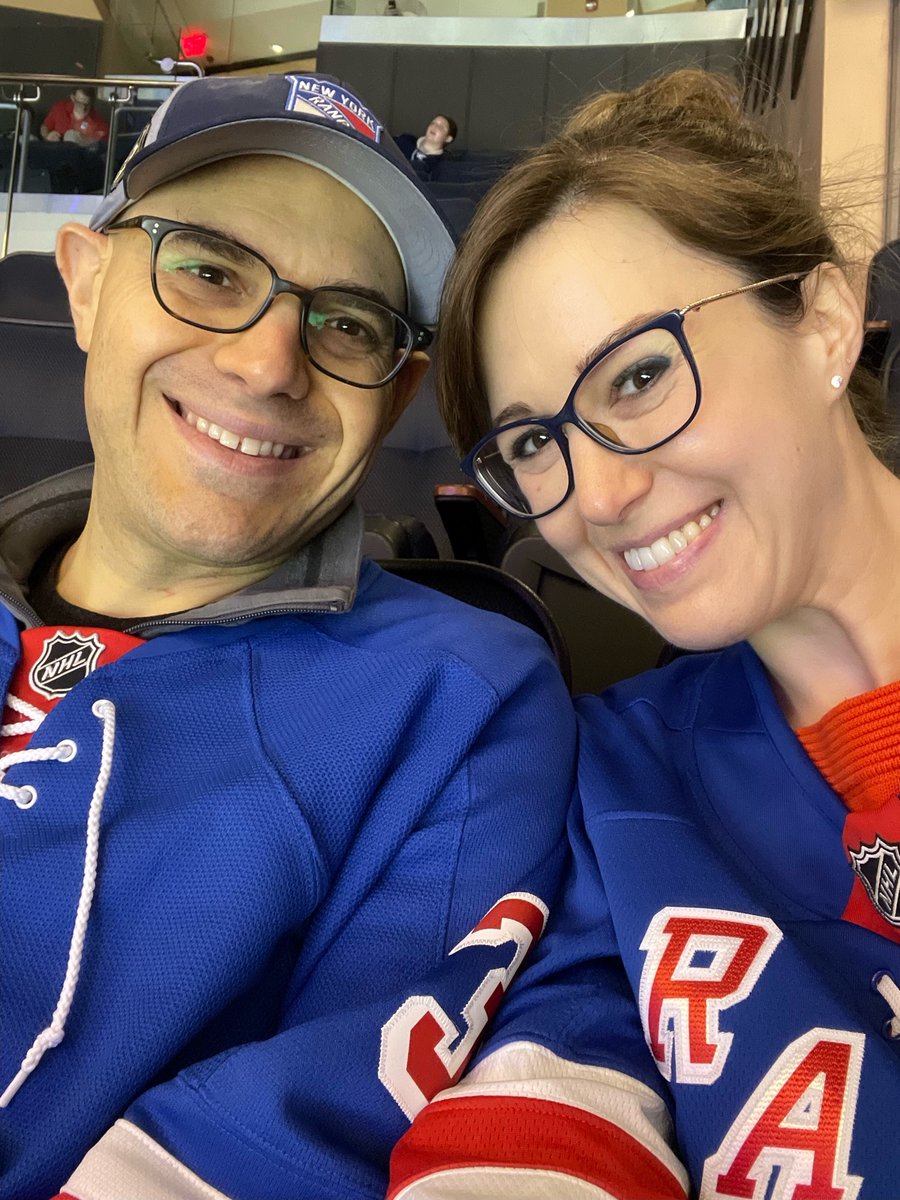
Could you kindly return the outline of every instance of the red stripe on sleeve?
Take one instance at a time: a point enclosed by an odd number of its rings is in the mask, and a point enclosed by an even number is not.
[[[71,1194],[67,1193],[60,1193],[50,1199],[52,1200],[79,1200],[79,1198]]]
[[[440,1101],[425,1108],[396,1147],[391,1161],[391,1177],[388,1200],[418,1179],[454,1169],[478,1167],[534,1169],[571,1175],[603,1189],[621,1200],[685,1200],[685,1191],[668,1167],[641,1143],[612,1122],[575,1107],[547,1100],[471,1096]]]

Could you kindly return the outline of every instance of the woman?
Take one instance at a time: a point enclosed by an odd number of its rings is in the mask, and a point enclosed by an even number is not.
[[[900,484],[874,453],[873,388],[854,370],[861,343],[861,308],[818,207],[804,193],[796,165],[742,118],[729,82],[681,71],[625,95],[602,95],[496,186],[469,231],[446,289],[440,391],[450,429],[476,479],[508,511],[535,518],[543,535],[591,585],[645,617],[674,645],[700,652],[581,702],[580,806],[571,823],[576,868],[550,934],[500,1013],[487,1049],[468,1078],[424,1110],[395,1154],[396,1195],[554,1197],[776,1197],[780,1200],[883,1200],[900,1195],[900,1162],[894,1117],[900,1098],[900,683]]]

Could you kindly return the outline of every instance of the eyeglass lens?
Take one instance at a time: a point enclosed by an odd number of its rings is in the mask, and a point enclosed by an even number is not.
[[[269,297],[272,284],[272,271],[265,261],[232,242],[192,230],[178,229],[166,233],[160,241],[155,262],[155,286],[161,303],[172,315],[213,330],[225,332],[240,329],[258,315]],[[305,308],[304,336],[308,355],[316,366],[346,382],[374,386],[388,378],[412,346],[412,330],[391,311],[378,303],[338,288],[317,288]]]
[[[631,450],[650,449],[676,432],[692,417],[698,395],[693,372],[677,339],[665,329],[651,329],[627,340],[600,360],[579,384],[574,400],[575,413],[608,444]],[[554,434],[544,426],[524,424],[502,429],[484,445],[475,460],[475,472],[487,488],[507,509],[521,516],[542,516],[564,500],[569,487],[569,468],[561,448],[562,430]]]

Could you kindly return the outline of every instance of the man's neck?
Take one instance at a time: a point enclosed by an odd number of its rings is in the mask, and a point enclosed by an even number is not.
[[[280,563],[227,566],[183,561],[176,565],[171,556],[148,554],[145,547],[133,547],[126,537],[109,540],[90,518],[82,533],[65,554],[59,568],[56,590],[65,601],[96,613],[126,617],[152,617],[199,608],[233,594],[269,576]]]
[[[426,134],[418,139],[417,146],[420,151],[429,155],[442,155],[444,150],[443,144],[434,143],[429,140]]]

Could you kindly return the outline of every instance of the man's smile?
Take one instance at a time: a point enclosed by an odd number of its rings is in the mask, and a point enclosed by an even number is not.
[[[225,448],[250,457],[269,458],[286,460],[298,458],[307,448],[299,445],[247,436],[225,428],[219,424],[195,413],[177,401],[166,396],[167,402],[176,414],[190,426]]]

